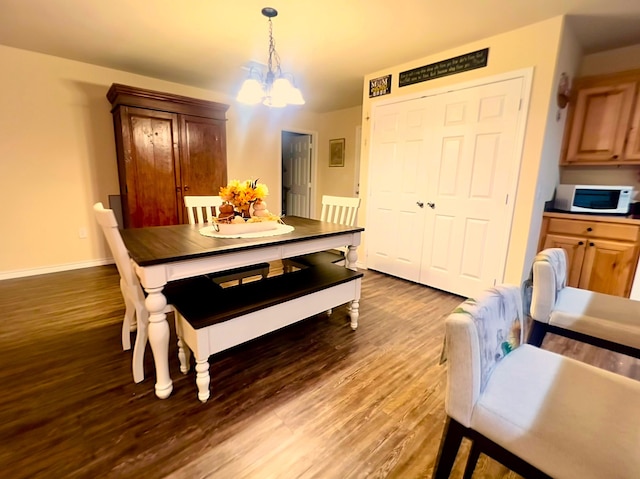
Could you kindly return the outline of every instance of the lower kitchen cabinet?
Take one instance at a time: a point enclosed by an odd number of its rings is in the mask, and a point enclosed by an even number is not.
[[[640,247],[640,221],[614,217],[594,217],[586,215],[575,215],[559,213],[544,213],[539,250],[555,247],[563,248],[567,252],[568,264],[567,284],[570,286],[618,296],[629,297],[631,287],[638,262]]]

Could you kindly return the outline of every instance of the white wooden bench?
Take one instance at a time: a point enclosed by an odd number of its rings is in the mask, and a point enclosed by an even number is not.
[[[198,397],[202,402],[206,402],[210,395],[209,356],[309,317],[329,310],[343,304],[349,303],[351,328],[355,330],[358,326],[359,306],[362,273],[332,264],[323,264],[314,267],[226,289],[218,288],[212,289],[210,285],[192,287],[173,293],[171,301],[176,310],[176,327],[181,371],[186,374],[189,370],[190,350],[194,352]]]

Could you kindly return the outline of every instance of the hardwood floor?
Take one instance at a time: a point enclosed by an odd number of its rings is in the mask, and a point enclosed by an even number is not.
[[[120,329],[124,310],[116,267],[107,266],[0,282],[0,302],[4,316],[0,336],[2,359],[0,374],[0,475],[13,478],[304,478],[430,478],[444,422],[443,392],[446,365],[438,365],[443,335],[443,319],[463,298],[370,271],[364,273],[359,330],[351,331],[345,307],[335,309],[331,317],[317,316],[217,355],[211,358],[211,397],[205,405],[197,401],[193,370],[186,377],[179,372],[174,335],[171,341],[171,374],[174,381],[174,393],[165,401],[154,397],[154,380],[150,350],[145,357],[147,380],[135,385],[130,370],[131,352],[121,350]],[[543,347],[640,380],[640,361],[549,335]],[[482,455],[474,478],[512,478],[519,477]],[[452,477],[461,477],[469,445],[465,442]]]

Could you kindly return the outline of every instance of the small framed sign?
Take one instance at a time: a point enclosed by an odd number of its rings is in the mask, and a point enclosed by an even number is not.
[[[329,140],[330,148],[329,167],[344,167],[345,151],[345,141],[344,137],[339,139],[333,139]]]
[[[390,74],[385,76],[376,78],[369,81],[369,98],[377,97],[391,93],[391,83],[392,75]]]

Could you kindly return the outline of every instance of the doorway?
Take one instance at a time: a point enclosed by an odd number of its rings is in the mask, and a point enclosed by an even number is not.
[[[288,131],[281,131],[281,183],[282,187],[281,196],[282,200],[281,211],[282,216],[296,216],[310,218],[314,203],[313,199],[314,181],[314,164],[313,133]]]

